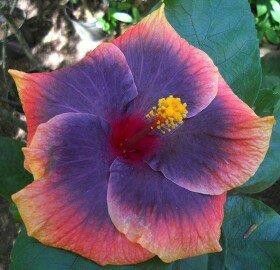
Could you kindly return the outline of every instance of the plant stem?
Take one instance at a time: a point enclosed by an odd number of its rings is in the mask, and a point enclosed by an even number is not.
[[[2,44],[2,69],[4,80],[4,86],[2,95],[4,99],[8,97],[8,91],[9,91],[7,75],[6,54],[6,39],[8,31],[7,25],[5,25],[4,28],[4,38]]]

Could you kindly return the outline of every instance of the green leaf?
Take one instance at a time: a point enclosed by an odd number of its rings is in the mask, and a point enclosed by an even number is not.
[[[128,2],[117,2],[116,4],[117,10],[122,11],[126,11],[132,8],[132,4]],[[111,0],[109,4],[112,4],[113,0],[112,2]]]
[[[133,22],[133,18],[128,14],[123,12],[117,12],[113,13],[112,17],[119,21],[126,23],[131,23]]]
[[[272,6],[273,10],[270,11],[272,12],[270,12],[273,19],[279,23],[280,23],[280,4],[279,2],[275,0],[271,0],[270,2]]]
[[[258,2],[256,8],[257,6],[257,16],[259,17],[267,13],[268,9],[266,4],[265,1],[261,0],[263,1]]]
[[[14,221],[18,223],[22,223],[22,220],[16,205],[12,202],[10,203],[9,212],[12,214]]]
[[[1,152],[0,159],[0,195],[9,200],[11,195],[21,189],[25,186],[32,181],[32,177],[23,167],[23,155],[21,149],[23,147],[23,143],[6,137],[0,137],[0,154]]]
[[[257,28],[260,29],[265,32],[267,28],[268,29],[272,27],[270,22],[269,15],[270,14],[266,14],[265,16],[261,18],[257,18]]]
[[[274,96],[270,98],[274,100],[274,104],[278,100],[279,100],[278,96],[280,93],[280,64],[279,66],[280,60],[280,53],[277,51],[272,51],[264,56],[261,60],[262,60],[263,78],[261,89],[263,89],[267,91],[269,91],[268,89],[273,92]],[[268,115],[261,112],[260,111],[259,115]]]
[[[273,88],[271,89],[262,89],[259,93],[255,106],[255,112],[259,115],[264,116],[273,115],[278,102],[280,99],[280,88]]]
[[[252,105],[256,99],[261,80],[261,70],[259,54],[259,42],[257,36],[253,17],[251,13],[248,1],[242,0],[215,0],[211,1],[199,0],[165,0],[166,6],[165,10],[167,18],[171,24],[180,35],[195,46],[200,48],[208,54],[214,61],[223,76],[230,85],[235,93],[248,104]]]
[[[137,23],[136,22],[140,21],[141,17],[140,13],[137,7],[134,7],[132,8],[133,22]]]
[[[272,91],[277,92],[279,93],[280,83],[280,77],[275,75],[265,75],[264,77],[263,75],[262,89],[269,89],[269,87]]]
[[[98,21],[99,25],[101,26],[103,31],[109,33],[110,31],[110,25],[105,19],[101,18],[99,18]]]
[[[244,269],[249,270],[266,269],[275,270],[280,269],[280,216],[273,210],[258,200],[240,196],[232,196],[228,198],[225,210],[225,218],[223,226],[223,233],[225,238],[226,244],[220,256],[223,256],[225,260],[225,269],[235,270]]]
[[[266,28],[265,35],[268,41],[274,44],[279,44],[280,42],[280,37],[278,31],[275,30],[271,28],[268,28],[267,30]]]
[[[11,256],[11,270],[82,270],[98,270],[102,269],[113,270],[186,270],[184,269],[193,270],[207,270],[208,255],[196,257],[186,260],[182,260],[169,264],[165,264],[159,258],[155,258],[143,263],[131,266],[108,266],[102,267],[76,254],[67,251],[46,246],[42,244],[33,238],[28,237],[24,228],[20,233],[14,245]]]
[[[260,92],[254,106],[255,107],[255,111],[258,115],[263,116],[273,115],[277,110],[277,104],[280,99],[280,54],[272,51],[264,56],[262,59],[263,79]]]
[[[264,56],[261,60],[262,66],[263,71],[264,75],[267,75],[272,76],[270,75],[278,76],[278,77],[280,81],[280,64],[279,66],[280,60],[280,51],[275,51],[272,51]],[[280,82],[279,83],[280,85]]]

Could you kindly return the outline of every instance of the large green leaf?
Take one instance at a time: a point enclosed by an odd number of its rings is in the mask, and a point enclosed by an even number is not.
[[[40,243],[33,238],[27,236],[25,230],[23,229],[17,239],[13,248],[11,258],[11,270],[82,270],[99,270],[103,269],[112,270],[186,270],[184,269],[193,270],[207,270],[208,256],[202,256],[180,261],[170,264],[166,264],[162,262],[157,258],[150,260],[150,261],[132,266],[108,266],[102,267],[76,254],[67,251],[46,246]]]
[[[0,195],[4,197],[9,200],[11,195],[21,189],[25,186],[32,181],[32,177],[23,167],[23,155],[21,149],[23,147],[23,143],[6,137],[0,137]]]
[[[165,0],[166,6],[165,12],[168,19],[171,24],[180,35],[195,46],[200,48],[207,53],[214,61],[223,76],[230,85],[235,93],[248,104],[252,105],[256,98],[261,80],[261,70],[259,52],[259,44],[256,33],[253,17],[251,13],[249,4],[247,0],[171,0]]]
[[[226,244],[223,251],[220,255],[224,257],[225,264],[225,268],[217,268],[217,270],[223,269],[236,270],[263,270],[267,269],[274,270],[280,269],[280,216],[273,210],[261,202],[257,200],[245,197],[237,196],[232,196],[228,199],[225,210],[226,212],[223,228],[223,232]]]
[[[279,66],[280,60],[280,54],[279,50],[272,50],[263,57],[262,58],[261,60],[263,71],[264,76],[278,76],[279,80],[280,78],[280,64]]]

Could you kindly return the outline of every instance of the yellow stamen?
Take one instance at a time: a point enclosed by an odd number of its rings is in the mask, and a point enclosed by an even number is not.
[[[164,133],[167,131],[169,132],[174,129],[176,128],[183,123],[183,121],[186,117],[188,112],[187,109],[187,104],[182,102],[180,98],[176,97],[173,97],[173,95],[169,95],[168,97],[159,99],[157,106],[158,107],[153,107],[151,111],[146,115],[147,118],[151,118],[155,119],[155,127],[160,130]]]

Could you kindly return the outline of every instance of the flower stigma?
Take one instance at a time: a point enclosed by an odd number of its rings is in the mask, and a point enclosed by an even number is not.
[[[157,106],[158,107],[153,107],[151,111],[145,116],[148,118],[155,119],[155,126],[150,127],[152,129],[155,127],[163,133],[167,131],[169,132],[173,130],[183,123],[183,122],[186,117],[188,112],[187,109],[187,104],[182,102],[180,98],[179,97],[175,97],[172,95],[167,96],[169,97],[159,99]]]
[[[138,114],[125,115],[112,123],[112,126],[110,140],[114,153],[119,156],[131,161],[139,161],[153,154],[160,144],[160,133],[165,134],[166,132],[170,132],[180,126],[186,118],[188,112],[187,109],[187,104],[182,102],[180,98],[169,95],[168,97],[159,99],[157,105],[151,109],[149,113],[146,116]]]

